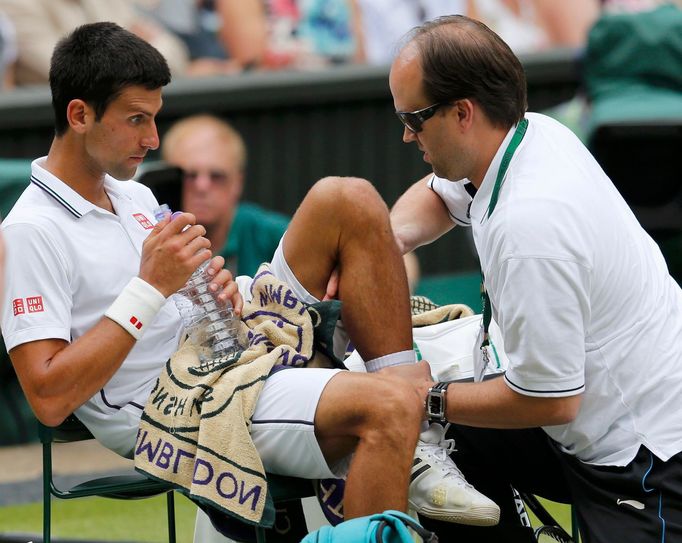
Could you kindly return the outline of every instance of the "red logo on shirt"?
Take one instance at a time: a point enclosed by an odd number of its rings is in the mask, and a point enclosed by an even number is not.
[[[138,320],[135,316],[132,316],[130,320],[130,322],[136,329],[140,330],[142,327],[143,326],[142,322]]]
[[[21,298],[17,298],[19,299],[14,299],[12,303],[14,316],[20,315],[21,314],[25,314],[24,300]]]
[[[33,297],[26,297],[26,301],[29,313],[43,312],[44,308],[42,296],[35,296]]]
[[[140,224],[145,230],[153,229],[154,226],[144,214],[140,213],[136,213],[132,215]]]

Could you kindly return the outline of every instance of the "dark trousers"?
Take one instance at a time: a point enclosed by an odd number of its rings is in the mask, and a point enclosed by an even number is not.
[[[562,503],[573,503],[578,516],[583,543],[682,543],[682,452],[666,462],[659,461],[646,447],[641,447],[635,459],[626,467],[601,467],[586,464],[562,452],[541,429],[517,430],[494,430],[451,425],[447,436],[455,439],[456,449],[453,458],[470,483],[501,506],[500,525],[493,527],[473,527],[434,521],[421,517],[422,524],[438,533],[441,543],[523,543],[533,542],[532,530],[523,526],[511,488]]]

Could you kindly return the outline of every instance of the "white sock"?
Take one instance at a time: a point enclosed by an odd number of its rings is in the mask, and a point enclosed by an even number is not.
[[[367,371],[371,373],[378,371],[384,368],[401,365],[412,364],[416,363],[416,355],[413,349],[393,353],[369,360],[365,364]]]

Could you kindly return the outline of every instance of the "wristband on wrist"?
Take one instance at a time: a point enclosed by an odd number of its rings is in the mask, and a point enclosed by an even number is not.
[[[150,326],[157,314],[165,303],[166,299],[157,289],[138,277],[133,277],[106,312],[105,316],[120,325],[137,340],[141,338],[146,329]]]

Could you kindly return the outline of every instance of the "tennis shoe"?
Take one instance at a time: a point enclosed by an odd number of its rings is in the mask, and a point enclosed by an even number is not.
[[[496,504],[469,484],[450,456],[454,450],[454,439],[444,439],[447,427],[433,422],[429,428],[421,433],[416,450],[411,475],[409,493],[409,505],[420,514],[433,519],[469,525],[484,526],[496,525],[499,521],[500,509]]]

